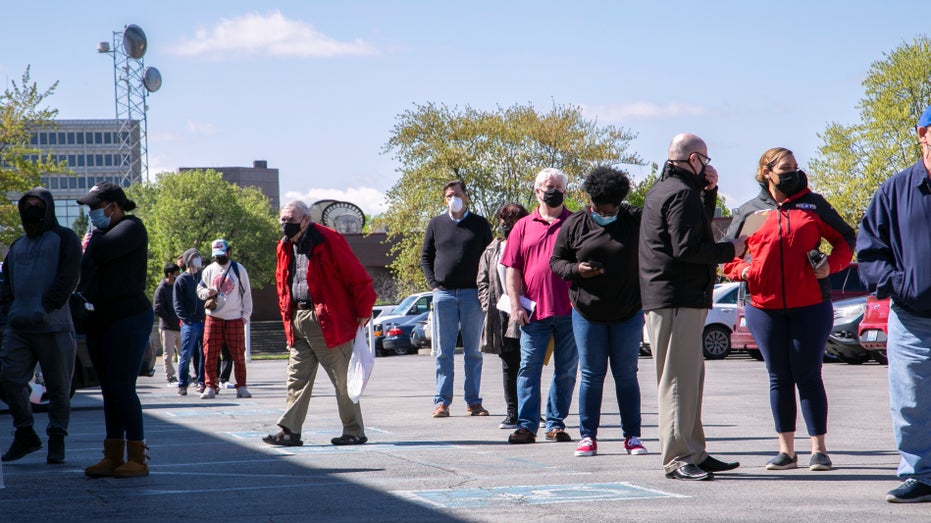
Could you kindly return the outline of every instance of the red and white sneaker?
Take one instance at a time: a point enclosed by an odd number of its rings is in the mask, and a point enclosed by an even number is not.
[[[624,443],[624,447],[628,454],[637,455],[641,455],[648,454],[647,449],[643,445],[638,437],[634,436],[629,436],[631,437],[626,438]]]
[[[579,443],[575,452],[575,456],[593,456],[597,454],[597,442],[593,438],[589,437],[583,437]]]

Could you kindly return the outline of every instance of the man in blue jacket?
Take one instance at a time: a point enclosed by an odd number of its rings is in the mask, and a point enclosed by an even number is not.
[[[0,308],[7,313],[8,322],[0,352],[0,377],[16,430],[13,442],[1,461],[15,461],[43,447],[33,427],[34,423],[27,385],[38,363],[41,367],[49,400],[47,433],[49,438],[47,461],[50,465],[64,463],[64,442],[70,418],[70,397],[76,350],[76,340],[69,304],[69,299],[78,281],[82,251],[79,239],[71,229],[59,225],[55,215],[53,197],[47,189],[38,187],[25,193],[17,204],[25,234],[12,243],[3,266],[3,278],[0,284]]]
[[[887,329],[888,378],[894,435],[901,458],[897,475],[905,482],[886,494],[885,501],[898,503],[931,502],[931,262],[931,246],[928,242],[928,221],[931,213],[931,106],[919,118],[917,129],[922,155],[921,160],[887,180],[873,197],[862,220],[856,244],[861,281],[880,298],[891,297]]]
[[[189,366],[193,358],[196,371],[196,388],[199,393],[204,392],[205,387],[203,343],[205,315],[204,301],[197,297],[196,289],[201,279],[202,258],[198,250],[193,248],[185,251],[182,256],[186,270],[175,279],[173,300],[174,310],[181,322],[181,351],[179,356],[178,375],[178,396],[186,396],[189,383]]]

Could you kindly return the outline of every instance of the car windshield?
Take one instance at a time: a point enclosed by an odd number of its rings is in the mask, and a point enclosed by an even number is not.
[[[408,310],[413,303],[418,299],[418,295],[411,295],[406,298],[397,306],[392,310],[385,313],[387,315],[401,314]]]

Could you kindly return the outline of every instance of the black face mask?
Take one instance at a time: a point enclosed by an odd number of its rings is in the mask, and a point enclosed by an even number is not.
[[[564,198],[564,194],[554,187],[550,189],[545,191],[543,197],[543,203],[551,208],[556,208],[562,205]]]
[[[500,228],[504,238],[507,239],[512,229],[512,226],[505,225],[501,225]]]
[[[21,217],[24,222],[40,223],[44,220],[45,216],[45,208],[37,206],[32,205],[24,208],[21,212]]]
[[[300,231],[301,227],[301,223],[283,223],[279,226],[284,237],[291,238],[294,236]]]
[[[214,257],[214,260],[218,263],[222,265],[226,265],[229,261],[229,257],[224,255],[225,256],[218,256]]]
[[[791,196],[798,190],[800,183],[800,178],[799,174],[801,171],[796,170],[778,174],[779,181],[774,187],[787,196]]]

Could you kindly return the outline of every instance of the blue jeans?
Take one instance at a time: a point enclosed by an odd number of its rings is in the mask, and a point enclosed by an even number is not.
[[[904,310],[892,302],[888,319],[888,340],[887,345],[890,403],[894,435],[901,458],[897,475],[902,479],[914,479],[931,486],[931,321]]]
[[[483,358],[479,346],[484,314],[481,309],[477,294],[477,289],[433,290],[433,320],[439,349],[436,356],[436,394],[433,403],[448,405],[452,402],[454,375],[454,357],[457,338],[461,331],[464,350],[464,398],[467,405],[481,404],[480,389]]]
[[[204,383],[205,378],[204,373],[204,360],[203,347],[204,325],[203,321],[195,323],[182,323],[181,328],[181,349],[179,357],[178,376],[178,382],[179,388],[188,388],[190,379],[189,376],[189,367],[192,357],[197,370],[197,375],[195,378],[195,383]]]
[[[519,425],[536,435],[540,422],[541,396],[541,379],[543,364],[550,338],[554,339],[553,357],[555,364],[554,375],[550,386],[546,411],[546,431],[556,428],[565,428],[564,419],[568,416],[575,384],[579,358],[572,329],[572,317],[568,315],[537,320],[521,327],[521,363],[517,380]]]
[[[589,322],[573,308],[572,325],[579,356],[581,379],[579,391],[579,412],[581,437],[597,438],[600,421],[604,382],[609,362],[614,379],[623,435],[627,437],[641,435],[641,394],[637,375],[639,352],[644,320],[642,312],[638,311],[631,319],[611,323]]]

